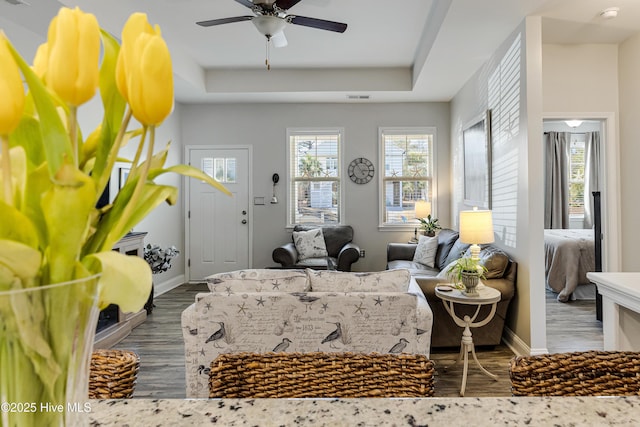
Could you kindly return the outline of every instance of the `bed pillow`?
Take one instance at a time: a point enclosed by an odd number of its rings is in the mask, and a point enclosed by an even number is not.
[[[413,261],[423,264],[433,269],[435,264],[435,259],[438,246],[438,238],[436,237],[420,236],[418,242],[416,250],[414,254]]]
[[[379,272],[347,272],[316,270],[307,269],[307,273],[309,277],[312,292],[406,292],[408,288],[411,276],[409,270],[403,269],[391,270],[387,270]]]
[[[270,292],[274,291],[291,292],[307,292],[310,288],[308,276],[304,270],[286,270],[264,269],[248,269],[216,274],[206,277],[207,284],[211,292],[224,292],[228,293],[243,292]]]
[[[298,259],[301,260],[312,258],[326,257],[328,255],[322,229],[320,228],[306,231],[293,231],[293,238],[294,244],[298,253]]]

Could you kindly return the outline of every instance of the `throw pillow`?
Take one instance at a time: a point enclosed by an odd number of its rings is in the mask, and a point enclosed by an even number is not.
[[[451,278],[449,273],[448,272],[451,267],[455,264],[457,260],[453,260],[455,261],[452,261],[441,270],[436,276],[436,278],[441,279],[448,280],[446,281],[451,281],[452,278]]]
[[[293,239],[298,255],[299,260],[310,258],[326,257],[328,255],[322,229],[318,228],[307,231],[293,231]]]
[[[507,254],[501,250],[492,246],[481,246],[480,257],[480,263],[486,268],[485,277],[487,279],[495,279],[503,277],[509,263],[509,258]],[[470,251],[469,249],[466,256],[470,256]]]
[[[307,274],[302,270],[249,269],[250,270],[241,270],[216,274],[206,277],[208,287],[211,292],[224,292],[228,293],[243,292],[270,292],[274,291],[289,292],[305,292],[309,290],[309,283]]]
[[[420,236],[414,256],[413,261],[423,264],[429,267],[433,268],[435,264],[435,259],[438,246],[438,238],[436,237]]]
[[[306,269],[309,276],[312,292],[406,292],[408,288],[411,277],[409,270],[403,269],[391,270],[387,270],[379,272],[345,272],[316,270]]]

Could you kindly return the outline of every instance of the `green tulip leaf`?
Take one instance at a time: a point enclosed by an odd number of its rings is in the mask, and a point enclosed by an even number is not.
[[[232,197],[232,193],[216,180],[211,177],[199,169],[193,167],[188,165],[178,164],[159,171],[154,171],[153,176],[154,177],[158,176],[164,173],[173,172],[185,176],[201,180],[212,186],[222,192]],[[150,176],[152,175],[150,172]]]
[[[17,128],[9,136],[11,146],[19,146],[23,147],[32,166],[36,167],[42,164],[45,160],[43,149],[42,135],[40,131],[40,124],[34,117],[24,116]]]
[[[50,175],[53,177],[62,165],[65,157],[72,158],[72,149],[70,140],[65,128],[54,103],[56,98],[52,93],[47,90],[43,83],[35,74],[27,63],[22,58],[12,45],[8,44],[9,48],[27,83],[37,109],[40,122],[40,130],[42,135],[42,139],[47,142],[43,146],[46,157]]]
[[[117,304],[123,312],[137,312],[143,307],[149,296],[152,286],[152,275],[150,267],[145,260],[137,256],[129,256],[111,250],[89,255],[83,259],[83,263],[92,271],[101,271],[99,289],[100,287],[99,306],[103,308],[110,304]]]
[[[24,281],[32,279],[38,275],[41,265],[41,253],[36,249],[25,244],[11,240],[3,239],[0,239],[0,264],[14,273],[19,278]]]
[[[95,145],[95,150],[90,147],[86,150],[95,153],[95,158],[92,175],[99,190],[97,194],[100,195],[106,186],[115,161],[112,157],[116,157],[118,149],[113,148],[118,133],[122,124],[126,103],[117,90],[115,79],[115,70],[120,47],[117,41],[107,31],[101,30],[101,34],[103,49],[103,54],[100,72],[100,79],[99,83],[100,93],[105,113],[99,130],[99,134],[94,140],[90,141],[91,145]]]
[[[88,220],[95,206],[96,194],[95,186],[93,180],[69,164],[64,164],[56,176],[56,180],[52,188],[43,195],[42,202],[42,208],[48,232],[48,251],[50,276],[51,284],[69,280],[73,275],[74,262],[79,259],[79,255],[88,230]]]
[[[8,205],[0,200],[0,239],[4,239],[19,242],[37,250],[39,241],[37,231],[30,219],[13,206]]]
[[[24,201],[22,208],[22,212],[30,219],[37,232],[39,242],[46,242],[47,236],[46,223],[44,218],[44,214],[41,203],[41,196],[49,190],[53,184],[49,176],[47,164],[43,164],[28,174],[27,185],[25,190]]]

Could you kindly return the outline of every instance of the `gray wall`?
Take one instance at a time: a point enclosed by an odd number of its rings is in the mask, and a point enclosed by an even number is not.
[[[640,78],[640,34],[636,34],[620,45],[619,52],[619,64],[620,148],[620,177],[621,193],[620,197],[621,213],[621,243],[622,271],[640,271],[640,260],[638,256],[637,244],[640,237],[640,230],[638,226],[638,213],[640,209],[640,194],[637,187],[640,180],[640,170],[638,163],[640,156],[640,127],[638,126],[640,115]]]
[[[344,127],[345,133],[343,168],[355,157],[370,158],[379,172],[378,149],[378,126],[436,126],[437,140],[438,215],[444,226],[449,226],[450,210],[449,103],[355,104],[263,104],[183,105],[181,111],[182,144],[187,145],[253,145],[254,169],[253,196],[263,196],[269,201],[272,193],[271,175],[276,172],[286,178],[286,128],[291,127]],[[354,271],[383,270],[386,264],[386,246],[388,242],[406,242],[414,232],[378,231],[378,184],[376,179],[365,185],[356,185],[345,176],[345,213],[343,222],[354,227],[354,241],[366,250],[366,257],[354,264]],[[274,205],[254,206],[253,231],[253,268],[261,268],[274,265],[270,255],[277,245],[290,241],[291,232],[285,228],[287,185],[282,179],[277,188],[277,195],[281,203]]]
[[[531,96],[541,90],[540,75],[541,26],[539,19],[528,19],[510,35],[485,64],[465,85],[451,101],[452,167],[452,223],[457,224],[459,211],[471,208],[464,204],[463,181],[463,148],[462,131],[469,121],[488,109],[492,109],[492,207],[496,237],[495,245],[506,251],[518,264],[517,289],[508,314],[507,326],[521,341],[525,351],[534,351],[546,347],[544,325],[532,325],[533,305],[538,305],[544,311],[544,295],[542,267],[542,203],[541,185],[537,183],[542,181],[542,150],[537,142],[542,131],[540,96]],[[532,133],[537,137],[532,144]],[[532,289],[534,283],[539,289]]]

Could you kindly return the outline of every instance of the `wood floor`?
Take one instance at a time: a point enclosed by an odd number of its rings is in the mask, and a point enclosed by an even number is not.
[[[185,398],[184,351],[180,319],[181,312],[192,303],[197,292],[206,292],[205,284],[185,284],[155,299],[154,311],[143,324],[134,329],[130,335],[113,348],[132,350],[139,354],[141,361],[134,398]],[[555,297],[550,291],[547,295],[547,312],[550,319],[547,331],[549,352],[576,351],[591,349],[602,349],[601,323],[596,321],[592,302],[577,301],[565,304],[555,302]],[[465,397],[496,396],[511,396],[508,371],[509,361],[514,355],[508,347],[502,345],[490,350],[479,349],[477,353],[479,360],[488,371],[498,375],[499,380],[495,381],[484,375],[471,359],[470,363]],[[462,375],[461,363],[450,369],[446,370],[458,357],[459,349],[438,349],[431,352],[431,358],[436,362],[435,395],[439,397],[455,397],[459,395]]]
[[[547,347],[550,353],[555,353],[571,351],[602,350],[603,344],[602,323],[595,318],[595,300],[578,300],[560,304],[556,299],[557,294],[547,290],[546,295],[547,325]]]

